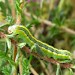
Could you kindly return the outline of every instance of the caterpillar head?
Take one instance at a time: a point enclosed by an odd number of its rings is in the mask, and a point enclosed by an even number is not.
[[[9,27],[8,28],[8,33],[10,34],[14,32],[18,26],[19,25],[14,25]]]
[[[65,50],[60,49],[62,50],[61,51],[63,54],[71,56],[72,55],[69,51]]]

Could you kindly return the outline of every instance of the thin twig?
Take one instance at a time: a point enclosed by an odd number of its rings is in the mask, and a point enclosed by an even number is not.
[[[15,11],[14,0],[9,0],[9,2],[11,6],[11,11],[13,19],[15,19],[16,13]]]
[[[46,67],[42,60],[40,60],[40,63],[43,69],[46,74],[46,75],[50,75],[49,72]]]
[[[49,74],[54,75],[55,75],[55,71],[54,73],[53,68],[50,62],[48,65],[48,70]]]
[[[68,63],[61,63],[57,60],[53,59],[54,58],[43,57],[40,55],[34,52],[31,52],[27,54],[31,54],[37,58],[42,59],[48,62],[52,63],[56,65],[59,63],[61,67],[66,68],[72,68],[74,66],[72,64]],[[21,48],[26,52],[27,51],[31,51],[28,47],[24,46],[24,48]]]
[[[25,46],[21,49],[23,50],[29,54],[31,54],[36,57],[36,58],[45,60],[45,61],[55,64],[56,66],[58,62],[61,66],[61,67],[66,68],[72,68],[74,66],[72,64],[68,63],[61,63],[57,60],[53,59],[54,58],[43,57],[40,55],[34,52],[30,52],[32,51],[27,47]],[[18,43],[15,41],[14,39],[15,43]]]
[[[32,51],[27,47],[25,46],[21,49],[23,50],[29,54],[31,54],[36,57],[36,58],[45,60],[45,61],[55,64],[56,66],[58,62],[59,63],[61,67],[66,68],[72,68],[73,66],[73,64],[67,63],[61,63],[57,60],[53,59],[54,58],[43,57],[40,55],[34,52],[30,52]],[[15,43],[18,43],[15,41],[14,39]],[[13,42],[12,41],[12,43],[13,43]]]
[[[19,71],[20,75],[22,75],[23,70],[22,63],[22,53],[20,53],[19,65]]]
[[[2,32],[0,32],[0,38],[5,38],[7,36]]]
[[[39,75],[32,66],[33,65],[30,65],[30,69],[33,74],[34,75]]]

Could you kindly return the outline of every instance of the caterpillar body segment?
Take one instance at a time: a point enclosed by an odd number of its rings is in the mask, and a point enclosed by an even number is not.
[[[71,57],[71,53],[69,51],[63,50],[59,50],[49,45],[38,40],[32,36],[32,35],[26,27],[22,26],[14,25],[16,26],[10,26],[8,29],[9,33],[12,33],[10,35],[14,34],[17,35],[19,35],[17,36],[23,40],[23,42],[27,43],[30,47],[30,48],[35,49],[31,47],[35,46],[33,47],[36,47],[34,48],[36,49],[31,51],[35,51],[39,54],[41,55],[39,56],[45,56],[49,58],[53,57],[52,58],[62,61],[61,60],[65,61],[66,60],[71,60],[72,58]],[[13,29],[12,30],[12,28],[13,28]],[[38,45],[35,45],[36,44]],[[38,48],[38,49],[37,50],[37,48]]]
[[[13,34],[18,36],[20,38],[31,47],[31,46],[35,45],[34,44],[27,36],[22,30],[18,30],[16,29]]]
[[[71,59],[71,57],[67,55],[63,55],[62,53],[62,55],[60,54],[54,53],[56,52],[51,52],[51,51],[46,49],[43,47],[40,48],[43,50],[44,55],[45,55],[50,58],[51,57],[53,57],[55,59]]]

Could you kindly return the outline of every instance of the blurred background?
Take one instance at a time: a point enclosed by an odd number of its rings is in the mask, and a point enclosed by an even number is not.
[[[50,45],[51,45],[56,48],[61,49],[67,50],[71,52],[73,54],[73,58],[75,58],[75,0],[0,0],[0,25],[4,24],[5,23],[10,23],[10,25],[16,24],[20,24],[26,26],[36,38],[44,42],[49,44]],[[31,61],[31,65],[29,69],[30,73],[31,74],[24,74],[27,75],[55,75],[56,71],[56,67],[55,65],[42,60],[40,60],[36,58],[33,56]],[[61,68],[62,72],[61,71],[61,75],[70,75],[69,71],[68,70],[68,69]],[[11,74],[6,74],[4,70],[5,70],[5,68],[7,69],[7,67],[6,67],[4,68],[0,71],[1,73],[0,75],[9,75]],[[4,43],[3,45],[1,41],[0,43],[0,49],[4,49]],[[7,29],[6,30],[5,28],[4,33],[7,33]],[[10,72],[10,69],[8,68],[7,72]],[[0,63],[2,63],[1,61]],[[14,73],[13,75],[15,75]],[[19,73],[18,75],[20,75]]]

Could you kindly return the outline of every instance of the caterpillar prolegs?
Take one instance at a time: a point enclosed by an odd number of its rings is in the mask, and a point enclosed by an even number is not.
[[[10,35],[14,35],[14,36],[18,34],[18,36],[19,38],[23,39],[23,42],[27,43],[30,46],[31,49],[34,46],[36,51],[41,54],[38,54],[49,57],[49,58],[51,57],[58,60],[60,60],[60,61],[63,60],[64,61],[64,60],[71,60],[72,58],[71,58],[71,53],[68,51],[67,50],[59,50],[59,49],[53,47],[54,47],[42,42],[42,41],[38,40],[36,38],[32,36],[32,34],[30,32],[25,26],[20,26],[20,25],[13,25],[13,26],[11,26],[8,28],[8,32],[11,33]],[[39,48],[39,51],[38,50],[36,50],[36,47],[38,47]],[[33,48],[34,49],[34,48]],[[34,51],[34,50],[33,50]],[[40,51],[40,52],[39,52]]]

